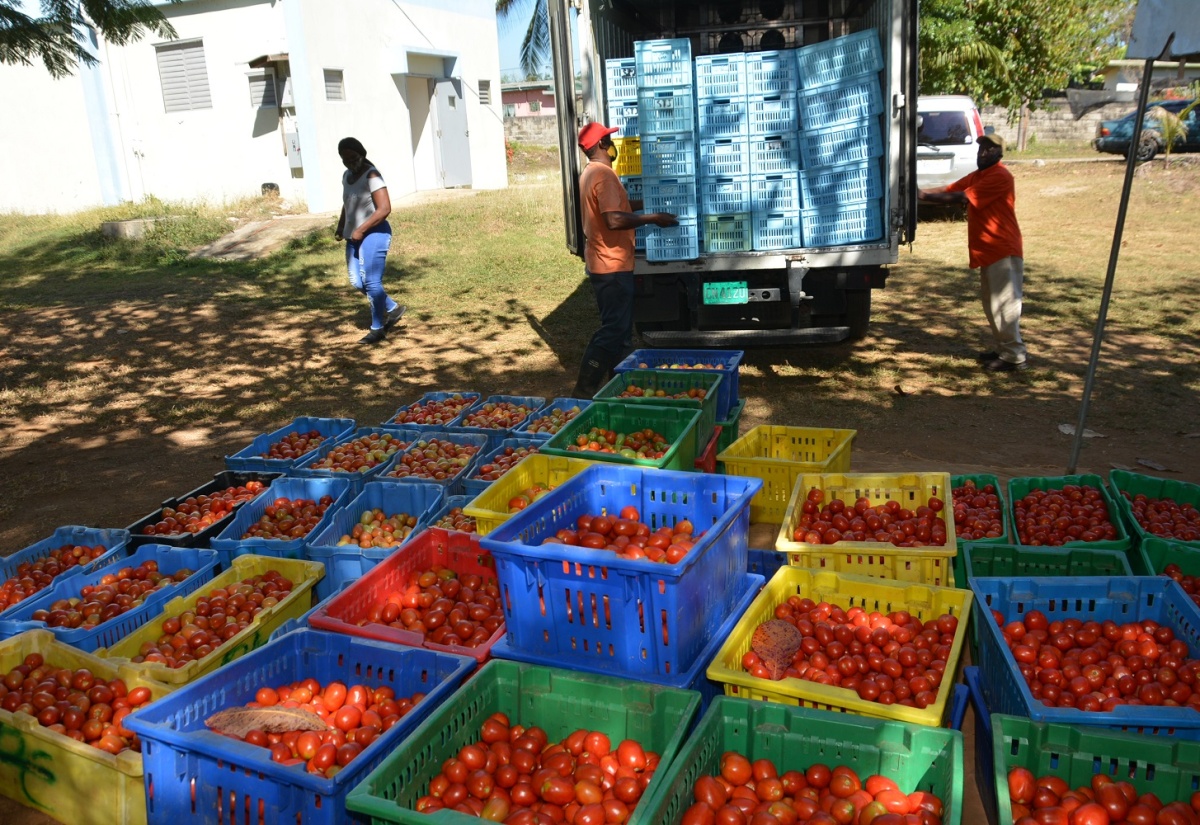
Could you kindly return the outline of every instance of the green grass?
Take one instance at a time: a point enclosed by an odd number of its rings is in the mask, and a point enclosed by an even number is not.
[[[1025,151],[1017,151],[1015,139],[1008,144],[1006,151],[1006,160],[1034,160],[1038,159],[1049,160],[1081,158],[1110,158],[1115,156],[1103,155],[1095,150],[1087,140],[1062,141],[1029,141]]]

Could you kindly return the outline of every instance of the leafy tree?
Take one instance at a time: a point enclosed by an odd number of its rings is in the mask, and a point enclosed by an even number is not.
[[[1164,153],[1164,162],[1168,167],[1175,144],[1184,142],[1187,138],[1189,130],[1186,120],[1189,114],[1200,104],[1198,99],[1176,114],[1160,106],[1154,107],[1147,111],[1146,118],[1157,122],[1157,129],[1162,138]]]
[[[167,38],[175,38],[175,31],[149,0],[40,0],[40,16],[33,17],[22,10],[23,0],[0,0],[0,63],[30,65],[39,59],[52,76],[59,78],[72,74],[77,64],[93,65],[98,61],[87,49],[81,24],[92,24],[108,42],[119,45],[135,41],[150,33]]]
[[[524,19],[524,14],[518,14],[518,9],[524,11],[532,5],[532,12],[521,44],[520,55],[520,66],[527,79],[539,79],[550,56],[549,12],[547,0],[496,0],[495,10],[499,18],[508,25],[512,25],[514,20]]]

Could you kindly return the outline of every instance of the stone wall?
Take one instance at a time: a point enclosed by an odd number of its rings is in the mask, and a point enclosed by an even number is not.
[[[536,146],[558,146],[557,117],[542,116],[540,117],[504,117],[504,129],[506,141]]]

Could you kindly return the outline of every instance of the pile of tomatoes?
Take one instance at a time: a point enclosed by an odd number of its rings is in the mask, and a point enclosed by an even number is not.
[[[1130,501],[1134,517],[1140,526],[1149,533],[1155,536],[1182,541],[1200,541],[1200,512],[1193,504],[1187,503],[1181,505],[1171,498],[1165,497],[1161,499],[1151,498],[1143,494],[1130,495],[1126,490],[1121,493]]]
[[[555,535],[544,539],[542,544],[560,544],[613,551],[620,558],[630,560],[643,559],[666,564],[673,564],[682,560],[704,534],[694,534],[694,525],[687,519],[678,520],[673,526],[664,525],[653,531],[641,521],[638,509],[631,505],[622,508],[618,516],[584,514],[577,517],[575,529],[565,528],[558,530]]]
[[[426,694],[416,693],[409,697],[396,699],[394,689],[384,686],[373,688],[361,684],[347,685],[339,681],[332,681],[323,687],[317,680],[311,678],[275,688],[260,688],[248,707],[280,707],[306,710],[319,716],[329,727],[323,731],[292,731],[280,733],[252,730],[245,735],[244,741],[270,750],[271,760],[284,765],[305,765],[308,772],[332,778],[409,712]]]
[[[12,606],[47,587],[60,574],[73,567],[88,563],[110,550],[102,545],[88,546],[64,544],[60,547],[50,551],[47,555],[36,560],[23,562],[18,565],[15,574],[0,584],[0,612]]]
[[[151,593],[184,580],[195,572],[183,567],[170,576],[159,573],[157,561],[151,559],[143,562],[136,567],[123,567],[115,572],[105,574],[97,585],[86,585],[80,588],[75,598],[55,600],[49,608],[34,611],[31,617],[34,621],[44,622],[50,627],[63,627],[67,628],[94,627],[140,606]]]
[[[489,429],[511,429],[519,425],[535,409],[524,404],[504,401],[486,403],[472,410],[464,417],[459,426]]]
[[[326,439],[315,429],[306,433],[294,431],[285,435],[279,440],[270,445],[267,452],[258,454],[262,458],[281,460],[291,460],[302,456],[313,450]]]
[[[1200,577],[1185,575],[1177,564],[1171,563],[1164,568],[1162,575],[1166,576],[1179,583],[1195,604],[1200,605]]]
[[[407,448],[409,443],[389,433],[371,433],[334,446],[328,454],[308,465],[307,469],[363,473],[386,462],[394,453]]]
[[[445,399],[427,401],[423,403],[415,402],[399,412],[390,423],[403,424],[434,425],[448,425],[456,419],[464,409],[479,400],[479,395],[466,395],[455,393]]]
[[[1014,504],[1014,523],[1020,544],[1028,546],[1060,546],[1070,541],[1088,542],[1118,539],[1118,534],[1110,519],[1106,502],[1101,491],[1088,485],[1066,485],[1060,490],[1033,490]]]
[[[952,494],[956,539],[972,540],[1000,537],[1004,535],[1003,517],[998,493],[994,485],[987,484],[980,488],[969,478],[964,484],[953,489]]]
[[[315,501],[310,499],[289,499],[285,497],[277,498],[267,505],[262,516],[243,533],[241,538],[291,539],[304,537],[318,524],[333,500],[331,496],[326,495]]]
[[[1200,792],[1193,793],[1189,802],[1176,801],[1165,804],[1153,792],[1140,794],[1132,783],[1099,772],[1091,777],[1090,784],[1071,789],[1065,779],[1050,775],[1035,778],[1027,768],[1015,767],[1008,772],[1007,781],[1012,810],[1013,825],[1138,825],[1197,825],[1200,821]]]
[[[338,538],[337,547],[354,544],[364,549],[373,548],[385,548],[397,546],[410,536],[417,523],[417,517],[406,513],[387,515],[377,507],[363,512],[350,532]]]
[[[140,751],[140,743],[136,735],[122,726],[125,717],[151,700],[150,690],[144,686],[130,690],[121,678],[106,681],[95,677],[90,670],[58,668],[46,663],[40,653],[30,653],[22,662],[7,673],[0,684],[0,708],[13,713],[24,713],[36,718],[42,727],[113,754],[128,750]]]
[[[550,743],[542,727],[513,725],[504,713],[495,713],[483,722],[479,741],[466,745],[443,763],[441,772],[432,779],[427,794],[417,800],[416,810],[425,814],[448,808],[490,821],[521,825],[552,822],[579,825],[601,825],[627,822],[659,765],[660,755],[647,751],[637,742],[627,738],[613,747],[609,736],[599,731],[576,730],[560,742]]]
[[[249,481],[244,485],[228,487],[222,490],[196,496],[190,496],[174,508],[163,507],[158,523],[144,526],[142,532],[146,535],[176,535],[184,533],[198,534],[230,513],[239,505],[254,498],[266,488],[260,481]]]
[[[577,417],[583,409],[577,405],[566,410],[556,407],[540,412],[536,420],[530,422],[527,428],[528,433],[533,434],[539,433],[552,435],[558,433],[566,423]]]
[[[665,390],[648,387],[644,388],[630,383],[617,397],[623,398],[630,397],[639,398],[643,397],[652,398],[689,399],[703,400],[707,394],[707,390],[702,388],[693,388],[675,393],[669,393]]]
[[[851,505],[836,497],[824,504],[825,492],[819,488],[812,488],[801,505],[801,513],[793,532],[793,541],[816,545],[829,545],[844,541],[889,543],[899,547],[945,546],[947,537],[943,501],[935,496],[929,497],[927,504],[910,511],[893,499],[872,507],[868,498],[860,497]]]
[[[657,460],[665,456],[672,446],[666,437],[649,428],[628,433],[622,433],[593,426],[587,433],[576,436],[574,444],[568,445],[566,449],[571,452],[596,452],[616,454],[629,459],[646,460]]]
[[[385,475],[390,478],[422,478],[437,481],[450,481],[457,477],[467,466],[480,448],[472,444],[462,444],[439,438],[431,438],[413,443],[408,450],[401,455],[395,467]]]
[[[1200,660],[1190,659],[1187,644],[1169,627],[1147,619],[1121,624],[1111,621],[1100,622],[1074,618],[1052,622],[1041,610],[1029,610],[1021,620],[1008,621],[997,610],[992,613],[1033,697],[1048,706],[1070,707],[1089,712],[1109,712],[1120,705],[1187,706],[1200,711]]]
[[[772,760],[761,758],[752,762],[739,752],[727,751],[720,757],[719,774],[700,776],[693,785],[694,804],[685,811],[680,825],[727,825],[751,823],[755,825],[907,825],[941,825],[944,808],[943,801],[935,795],[921,791],[905,794],[893,779],[874,774],[864,781],[851,767],[815,764],[802,771],[792,769],[780,774]]]
[[[504,475],[518,463],[529,455],[535,454],[539,451],[536,446],[520,447],[510,447],[505,448],[485,464],[481,464],[473,478],[477,480],[490,481],[495,481]]]
[[[774,609],[775,618],[793,624],[802,637],[799,648],[777,679],[796,678],[855,691],[861,699],[887,705],[898,704],[922,709],[934,704],[946,671],[958,623],[957,617],[945,613],[925,623],[905,611],[895,611],[885,616],[877,612],[869,613],[857,606],[845,610],[835,605],[793,595]],[[742,667],[754,677],[767,679],[774,678],[764,659],[752,650],[742,656]]]
[[[700,363],[693,364],[673,363],[662,363],[651,366],[646,362],[639,362],[638,369],[676,369],[715,370],[724,370],[724,365]]]
[[[475,648],[487,642],[504,623],[504,618],[497,581],[470,574],[460,576],[454,571],[441,565],[421,572],[404,590],[391,592],[380,602],[372,605],[358,625],[381,624],[423,635],[430,642],[443,645]]]
[[[432,526],[448,530],[472,534],[477,533],[476,519],[465,514],[462,507],[453,507],[444,514]]]
[[[223,588],[218,587],[198,598],[193,608],[166,619],[161,624],[162,635],[154,642],[145,642],[132,661],[164,664],[171,668],[181,668],[191,661],[203,659],[250,625],[254,618],[263,610],[275,606],[292,591],[293,583],[277,571],[269,570],[260,576],[253,576]]]

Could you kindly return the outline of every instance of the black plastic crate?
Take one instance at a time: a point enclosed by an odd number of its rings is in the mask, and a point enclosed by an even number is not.
[[[183,533],[171,535],[147,535],[142,532],[145,527],[156,523],[161,519],[162,509],[175,508],[189,497],[204,495],[231,487],[240,486],[250,481],[261,481],[265,489],[270,486],[271,481],[284,474],[276,472],[235,471],[227,470],[216,474],[213,479],[182,495],[164,500],[158,509],[127,527],[130,533],[128,545],[132,550],[150,543],[179,547],[207,547],[210,539],[218,535],[241,506],[240,504],[224,517],[198,533]]]

